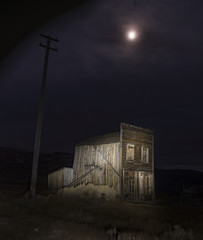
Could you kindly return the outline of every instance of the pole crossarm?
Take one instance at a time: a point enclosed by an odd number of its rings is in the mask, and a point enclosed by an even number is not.
[[[54,38],[48,35],[46,35],[42,33],[39,35],[41,36],[48,39],[58,42],[59,40],[56,38]]]
[[[45,48],[48,48],[54,51],[58,51],[58,49],[57,48],[53,48],[49,46],[45,45],[42,43],[40,43],[39,46],[41,46]]]

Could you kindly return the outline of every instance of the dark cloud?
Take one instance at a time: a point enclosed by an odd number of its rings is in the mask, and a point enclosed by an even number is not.
[[[34,133],[37,111],[44,56],[44,49],[39,47],[38,43],[45,40],[38,35],[42,32],[50,34],[59,39],[59,43],[52,43],[53,47],[58,47],[58,52],[50,52],[42,142],[42,151],[73,151],[75,143],[92,135],[118,130],[121,121],[145,127],[154,129],[156,133],[156,167],[183,167],[202,166],[202,153],[203,115],[201,109],[203,103],[202,96],[202,46],[203,34],[201,30],[203,4],[199,1],[156,0],[156,1],[111,0],[111,1],[93,1],[73,11],[62,15],[44,25],[30,35],[5,59],[0,77],[4,80],[0,90],[0,109],[2,113],[0,120],[1,135],[0,144],[5,145],[18,145],[23,148],[32,149],[34,144]],[[138,38],[134,43],[126,40],[126,31],[132,27],[138,30]]]

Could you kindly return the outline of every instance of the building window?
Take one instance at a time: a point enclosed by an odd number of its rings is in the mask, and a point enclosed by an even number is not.
[[[150,176],[148,173],[145,178],[145,189],[146,195],[151,195],[151,182],[150,179],[151,181]]]
[[[133,161],[135,158],[135,146],[132,144],[127,144],[127,161]]]
[[[141,150],[141,161],[144,163],[149,163],[149,148],[143,147],[142,145]]]

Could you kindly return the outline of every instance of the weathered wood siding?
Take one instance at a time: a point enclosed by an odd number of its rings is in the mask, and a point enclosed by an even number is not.
[[[73,168],[64,168],[64,186],[66,186],[70,184],[73,180]]]
[[[121,195],[132,200],[136,200],[153,199],[154,197],[154,163],[153,154],[154,150],[153,141],[154,136],[152,131],[145,129],[133,126],[126,124],[121,124],[121,160],[120,158],[122,169],[120,174],[121,176]],[[134,146],[134,159],[127,157],[129,156],[128,149],[129,146]],[[146,149],[146,156],[147,162],[143,162],[144,156],[143,149]],[[129,155],[132,156],[132,153]]]
[[[110,144],[88,145],[76,146],[75,150],[75,154],[73,167],[74,171],[74,180],[91,170],[91,168],[94,168],[94,171],[87,175],[81,183],[85,184],[92,183],[96,185],[110,185],[108,186],[113,187],[118,191],[119,189],[119,177],[116,172],[120,173],[120,143],[108,143]]]
[[[60,189],[61,188],[69,184],[73,181],[73,169],[71,168],[66,168],[64,167],[51,172],[48,175],[48,188],[52,190]]]

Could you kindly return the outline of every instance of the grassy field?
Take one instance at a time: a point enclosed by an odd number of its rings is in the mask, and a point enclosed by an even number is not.
[[[0,194],[0,239],[5,240],[55,240],[84,239],[117,239],[121,240],[125,239],[146,240],[150,239],[159,240],[203,240],[203,206],[199,204],[198,205],[174,203],[172,204],[136,204],[115,199],[100,205],[97,199],[91,199],[87,200],[76,197],[67,197],[59,195],[39,196],[32,200],[17,193],[10,193],[3,191]]]

